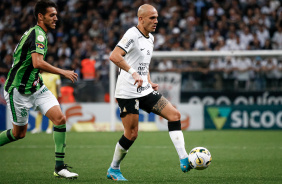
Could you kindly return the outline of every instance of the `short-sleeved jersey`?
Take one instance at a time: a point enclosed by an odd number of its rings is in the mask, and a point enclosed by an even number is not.
[[[45,86],[51,91],[56,98],[58,98],[57,89],[57,85],[60,85],[61,84],[61,80],[60,75],[50,73],[46,72],[43,72],[41,75]]]
[[[152,55],[154,43],[154,39],[153,35],[149,33],[149,36],[147,37],[136,27],[132,27],[127,31],[117,45],[119,47],[125,51],[126,55],[125,54],[124,59],[129,65],[129,66],[136,70],[143,80],[143,85],[139,89],[134,83],[135,81],[131,74],[123,70],[120,70],[116,86],[115,97],[118,98],[128,99],[141,97],[150,93],[154,90],[151,85],[148,81],[149,67]]]
[[[35,92],[40,89],[43,84],[41,76],[38,69],[34,68],[33,66],[31,54],[35,52],[43,55],[43,58],[45,58],[47,51],[47,46],[48,42],[46,33],[40,26],[36,25],[25,32],[17,46],[14,51],[13,58],[13,65],[9,72],[5,85],[5,89],[9,94],[13,88],[17,88],[20,93],[25,94],[31,94]]]

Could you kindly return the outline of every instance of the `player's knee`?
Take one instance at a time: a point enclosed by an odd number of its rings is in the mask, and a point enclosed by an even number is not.
[[[56,122],[52,122],[56,125],[62,125],[66,123],[66,117],[63,115],[59,116],[55,121]]]
[[[136,140],[138,136],[138,132],[133,132],[131,135],[131,139],[132,141]]]
[[[168,116],[168,121],[177,121],[181,119],[181,115],[179,111],[177,110],[176,110],[172,113],[170,113],[172,114]]]
[[[138,131],[133,130],[130,132],[129,139],[129,140],[134,141],[137,139],[138,135]]]
[[[23,139],[25,137],[26,133],[27,132],[20,132],[18,133],[17,133],[13,136],[18,140],[19,139]]]

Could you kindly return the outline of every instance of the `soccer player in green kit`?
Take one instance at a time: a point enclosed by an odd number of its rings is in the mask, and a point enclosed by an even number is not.
[[[66,119],[62,112],[58,102],[54,95],[50,92],[43,82],[39,71],[42,70],[50,73],[59,74],[67,78],[73,82],[77,80],[78,75],[73,71],[60,69],[53,66],[44,61],[47,51],[47,36],[46,32],[50,30],[55,29],[57,20],[57,5],[53,2],[49,0],[41,0],[36,3],[34,10],[34,14],[38,24],[36,25],[25,32],[14,51],[13,58],[13,65],[9,73],[6,81],[4,94],[8,109],[11,113],[10,117],[13,123],[13,128],[2,132],[0,135],[0,147],[8,143],[24,138],[27,130],[29,109],[32,108],[39,110],[51,120],[54,124],[54,131],[53,136],[55,144],[55,160],[56,162],[54,174],[56,177],[60,177],[74,179],[78,177],[78,174],[69,171],[67,166],[64,161],[66,142]]]

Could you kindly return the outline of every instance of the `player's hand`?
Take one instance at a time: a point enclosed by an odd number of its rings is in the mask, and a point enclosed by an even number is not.
[[[154,91],[157,91],[158,89],[158,84],[150,82],[151,85]]]
[[[132,77],[133,77],[135,81],[134,86],[137,82],[137,88],[142,87],[143,81],[142,77],[136,72],[135,71],[132,75]]]
[[[64,70],[63,76],[66,78],[67,78],[73,82],[73,84],[76,80],[77,82],[78,74],[76,73],[72,70],[73,71],[69,70]]]

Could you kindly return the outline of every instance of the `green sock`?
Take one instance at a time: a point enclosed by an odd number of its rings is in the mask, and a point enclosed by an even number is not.
[[[62,124],[64,125],[54,125],[53,138],[54,138],[55,146],[55,155],[56,167],[58,167],[64,164],[65,149],[66,145],[66,124]]]
[[[0,146],[2,146],[6,144],[17,140],[14,136],[12,132],[12,129],[7,129],[9,130],[6,130],[1,133],[0,134]]]

